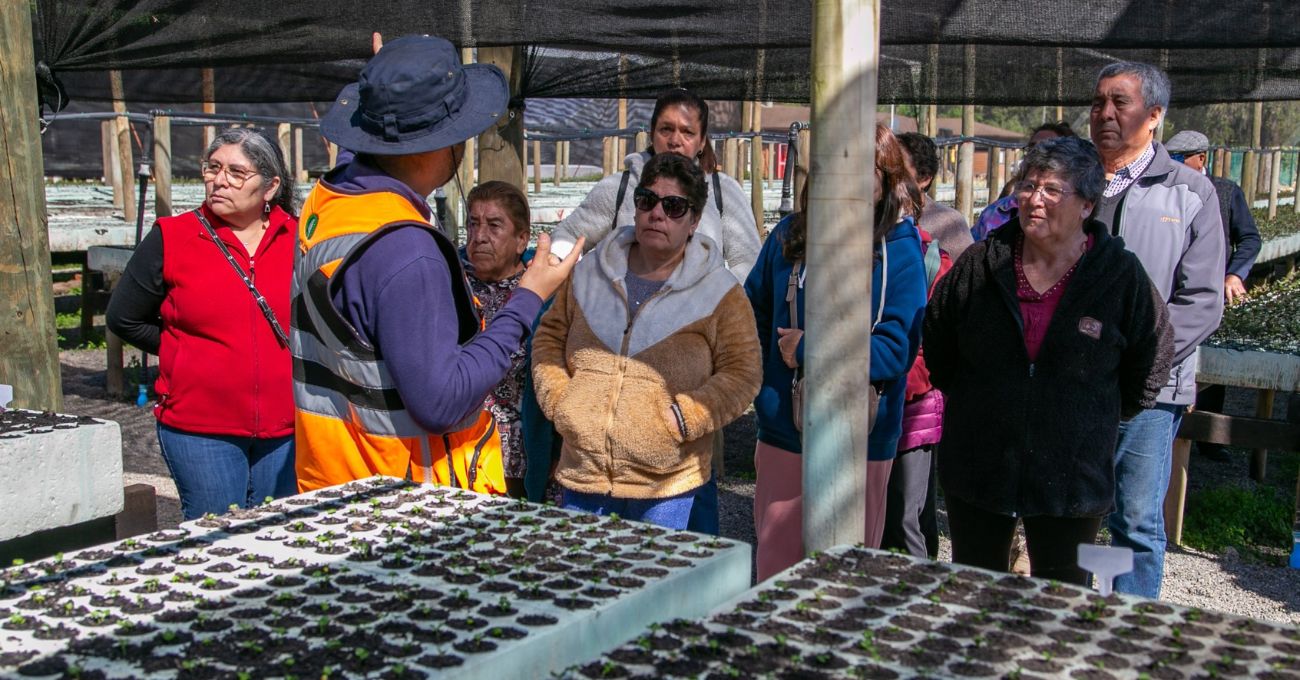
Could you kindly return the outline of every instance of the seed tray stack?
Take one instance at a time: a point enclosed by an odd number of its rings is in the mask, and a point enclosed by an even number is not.
[[[808,559],[699,621],[677,620],[657,627],[600,659],[567,670],[569,678],[899,678],[922,677],[1081,678],[1192,678],[1215,677],[1300,678],[1300,632],[1246,619],[1122,595],[1101,597],[1092,590],[859,548],[840,547]]]
[[[749,586],[750,547],[743,543],[438,487],[422,487],[389,478],[376,478],[184,524],[178,529],[0,571],[0,676],[105,678],[320,677],[330,675],[379,678],[438,677],[528,678],[547,675],[621,644],[654,622],[682,615],[701,616]]]

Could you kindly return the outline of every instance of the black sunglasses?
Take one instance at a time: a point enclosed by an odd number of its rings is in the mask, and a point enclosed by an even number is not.
[[[634,204],[638,211],[647,212],[653,210],[656,205],[662,203],[664,214],[670,218],[677,219],[685,215],[690,208],[690,202],[686,197],[671,195],[662,197],[647,188],[639,187],[634,190]]]

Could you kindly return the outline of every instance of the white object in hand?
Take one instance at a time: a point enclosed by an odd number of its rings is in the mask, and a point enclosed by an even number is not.
[[[573,249],[575,244],[570,242],[552,240],[550,250],[550,254],[560,260],[566,258]]]
[[[1116,576],[1133,571],[1133,552],[1130,548],[1088,544],[1079,544],[1077,556],[1078,566],[1096,575],[1099,594],[1104,597],[1111,594],[1113,587],[1113,581]]]

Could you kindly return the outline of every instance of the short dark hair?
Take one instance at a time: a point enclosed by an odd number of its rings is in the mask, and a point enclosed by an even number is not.
[[[1077,135],[1066,121],[1060,120],[1061,121],[1046,122],[1035,128],[1029,135],[1030,139],[1040,132],[1047,131],[1054,133],[1059,137],[1077,137]]]
[[[690,206],[691,213],[698,219],[702,213],[707,199],[707,185],[704,174],[700,167],[683,155],[675,153],[655,154],[645,165],[642,170],[638,187],[647,188],[660,178],[668,178],[676,180],[682,187]]]
[[[916,132],[908,132],[896,136],[909,157],[918,179],[927,177],[935,179],[939,166],[939,159],[936,146],[931,138]]]
[[[500,206],[509,218],[514,226],[516,236],[530,231],[530,212],[527,200],[523,193],[514,185],[500,180],[492,180],[475,186],[469,193],[467,197],[467,206],[471,207],[477,202],[482,201],[493,202]]]
[[[1105,186],[1104,171],[1099,154],[1092,142],[1076,137],[1061,137],[1042,142],[1030,148],[1026,153],[1017,180],[1022,181],[1029,173],[1034,171],[1054,174],[1069,182],[1081,198],[1095,204],[1101,197]]]

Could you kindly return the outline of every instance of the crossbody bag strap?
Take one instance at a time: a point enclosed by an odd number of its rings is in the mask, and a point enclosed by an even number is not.
[[[798,313],[798,303],[797,298],[800,274],[802,267],[802,261],[794,263],[788,282],[786,294],[786,301],[789,308],[791,329],[800,329]],[[802,366],[799,366],[796,370],[797,377],[802,377]]]
[[[616,204],[611,225],[611,232],[616,230],[618,226],[618,215],[621,209],[621,206],[625,198],[626,192],[630,179],[630,170],[625,170],[622,174],[622,176],[616,198]]]
[[[715,196],[715,200],[720,217],[724,216],[724,209],[721,189],[720,184],[719,174],[716,170],[712,174],[713,191]]]
[[[887,243],[882,242],[881,246],[882,254],[882,261],[881,265],[882,269],[882,278],[880,294],[880,301],[875,319],[874,319],[870,330],[874,332],[875,327],[881,322],[886,302],[886,298],[888,277],[888,248]]]
[[[199,209],[195,209],[193,212],[222,253],[227,261],[241,279],[260,308],[263,315],[270,325],[277,339],[285,349],[289,346],[289,338],[276,318],[267,301],[233,257],[225,243],[218,235],[213,227]]]

